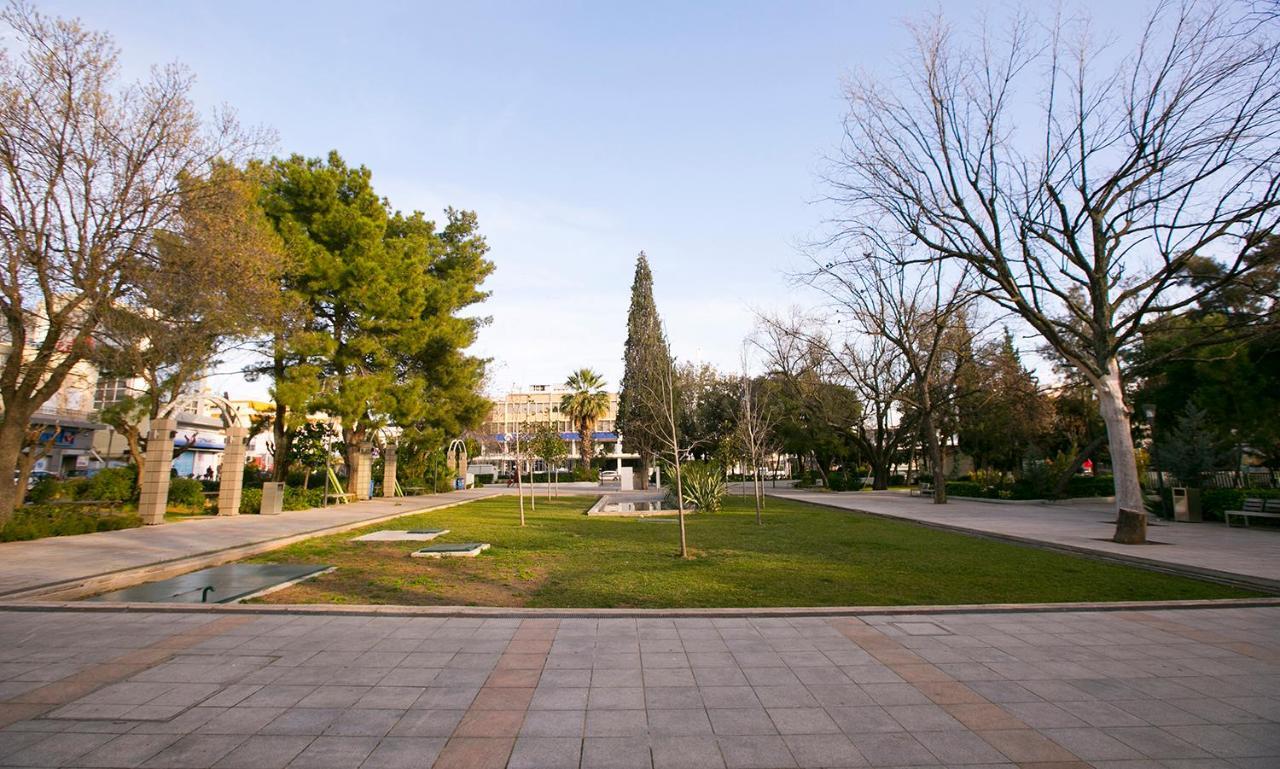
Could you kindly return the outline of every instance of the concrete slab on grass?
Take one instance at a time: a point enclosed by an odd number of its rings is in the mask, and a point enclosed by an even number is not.
[[[490,547],[490,543],[459,543],[455,544],[440,544],[420,549],[412,553],[413,557],[431,558],[454,557],[474,557]]]
[[[332,566],[308,564],[231,564],[214,567],[167,579],[142,584],[87,599],[91,601],[110,602],[209,603],[228,603],[242,600],[291,585],[329,570]]]
[[[446,529],[424,529],[422,530],[381,530],[353,538],[352,541],[429,541],[450,532]]]

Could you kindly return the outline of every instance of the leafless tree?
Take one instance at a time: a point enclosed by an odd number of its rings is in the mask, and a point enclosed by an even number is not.
[[[107,36],[83,29],[77,22],[46,17],[24,3],[14,1],[0,15],[0,21],[10,30],[9,49],[0,54],[0,291],[7,354],[0,370],[0,520],[9,516],[22,497],[14,479],[32,414],[58,390],[74,367],[87,355],[103,314],[127,289],[138,265],[152,258],[152,234],[171,225],[182,190],[181,182],[206,178],[215,158],[237,155],[249,142],[227,115],[210,127],[203,124],[189,98],[193,78],[179,65],[156,68],[144,82],[120,86],[115,45]]]
[[[774,431],[776,416],[768,400],[767,390],[761,387],[761,383],[750,375],[746,349],[744,348],[738,412],[734,433],[739,452],[751,465],[752,481],[757,525],[763,525],[762,516],[764,505],[764,489],[760,471],[769,455],[777,449]]]
[[[1095,388],[1107,430],[1117,492],[1117,542],[1143,543],[1146,528],[1120,357],[1148,319],[1187,307],[1206,294],[1251,271],[1253,247],[1275,230],[1280,182],[1280,53],[1275,22],[1257,19],[1239,4],[1188,1],[1158,4],[1128,55],[1094,44],[1086,19],[1039,25],[1019,16],[1002,37],[987,29],[969,46],[939,17],[915,26],[915,50],[892,82],[863,78],[849,85],[844,147],[831,176],[832,197],[844,206],[836,238],[876,238],[878,224],[887,218],[928,248],[931,258],[970,264],[987,299],[1019,316]],[[1228,265],[1218,280],[1192,287],[1183,280],[1186,264],[1196,256],[1213,256]]]
[[[955,398],[957,374],[961,371],[954,343],[958,330],[966,328],[966,313],[973,299],[965,269],[949,277],[940,262],[902,263],[905,246],[900,244],[892,253],[877,253],[875,249],[817,264],[805,278],[831,301],[834,314],[848,322],[844,333],[886,343],[906,372],[907,387],[897,388],[893,405],[916,414],[933,476],[933,501],[938,504],[946,503],[943,446],[938,430]]]
[[[644,340],[644,344],[650,346],[646,353],[651,364],[652,376],[637,383],[638,399],[646,411],[656,417],[651,427],[652,437],[659,454],[670,456],[675,485],[679,530],[679,554],[681,558],[689,558],[686,533],[682,467],[682,459],[689,449],[684,440],[681,428],[681,413],[680,376],[675,359],[670,354],[664,330],[660,327],[656,338]]]
[[[768,373],[788,388],[791,397],[806,405],[811,420],[849,437],[872,467],[874,489],[887,489],[890,469],[902,446],[916,434],[918,414],[899,408],[911,384],[911,375],[897,348],[882,337],[855,333],[853,327],[792,313],[789,317],[765,316],[759,319],[761,330],[756,342],[764,354]],[[852,393],[856,402],[844,396]]]

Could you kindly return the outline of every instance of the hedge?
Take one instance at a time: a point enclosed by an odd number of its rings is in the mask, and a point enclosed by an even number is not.
[[[204,488],[201,482],[193,479],[185,478],[172,478],[169,486],[167,499],[168,503],[202,510],[205,506]]]
[[[11,519],[0,528],[0,541],[29,540],[52,536],[72,535],[137,527],[141,525],[141,518],[135,514],[103,514],[86,508],[76,509],[62,506],[28,505],[16,511]]]
[[[858,491],[862,489],[864,485],[863,476],[857,472],[839,471],[833,471],[828,475],[831,491]]]
[[[973,481],[957,481],[946,482],[947,495],[952,496],[994,499],[1028,500],[1052,498],[1052,495],[1024,480],[1018,480],[1006,486],[986,486]],[[1108,496],[1114,496],[1114,479],[1110,476],[1073,476],[1068,482],[1064,498],[1082,498]]]
[[[1201,491],[1201,504],[1202,514],[1204,518],[1215,520],[1224,520],[1224,511],[1231,510],[1241,510],[1245,498],[1280,499],[1280,489],[1263,489],[1259,488],[1239,489],[1208,488]]]

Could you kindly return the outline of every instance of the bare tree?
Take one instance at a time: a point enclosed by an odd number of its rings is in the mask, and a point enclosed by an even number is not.
[[[908,386],[896,390],[896,406],[915,413],[934,477],[933,501],[938,504],[946,503],[943,448],[939,428],[956,395],[956,376],[960,372],[954,343],[957,330],[966,328],[965,314],[973,299],[964,269],[950,278],[945,274],[941,263],[903,264],[901,247],[891,253],[867,252],[818,264],[806,279],[830,299],[838,316],[851,322],[844,332],[884,341],[896,353],[907,375]]]
[[[0,521],[9,516],[22,497],[14,473],[22,455],[30,417],[59,389],[75,365],[87,355],[103,315],[130,285],[136,266],[150,259],[152,234],[170,224],[177,209],[183,180],[206,179],[214,159],[245,148],[245,139],[228,117],[206,130],[190,102],[191,75],[176,65],[155,69],[145,82],[119,86],[116,49],[109,37],[85,30],[77,22],[46,17],[24,3],[14,2],[0,16],[11,32],[12,49],[0,54],[0,245],[4,262],[0,271],[0,306],[8,351],[0,371]]]
[[[226,165],[215,170],[219,183],[191,188],[181,197],[176,231],[158,231],[153,238],[154,259],[135,266],[132,284],[104,313],[90,358],[105,375],[142,382],[142,388],[100,411],[99,418],[123,435],[140,477],[145,469],[145,422],[156,418],[163,408],[188,392],[217,362],[218,356],[256,333],[273,325],[281,315],[281,296],[278,286],[282,249],[257,204],[257,184],[240,170]]]
[[[682,459],[689,449],[683,440],[682,421],[682,406],[679,383],[680,376],[676,362],[670,353],[664,330],[659,322],[657,334],[645,338],[642,343],[648,348],[644,352],[651,375],[636,383],[636,393],[642,408],[655,417],[650,424],[650,431],[659,455],[668,455],[671,460],[675,486],[679,529],[679,554],[681,558],[689,558],[685,520],[685,506],[683,490]]]
[[[811,419],[849,438],[872,467],[874,490],[888,489],[890,470],[903,445],[915,435],[919,414],[899,408],[911,385],[911,375],[898,349],[882,336],[854,333],[854,328],[793,314],[789,317],[760,317],[761,333],[756,342],[765,354],[769,374],[789,389],[791,397],[807,404]],[[857,402],[850,402],[845,393],[853,394]]]
[[[985,298],[1018,315],[1094,387],[1105,423],[1116,485],[1118,542],[1142,543],[1146,527],[1120,356],[1151,317],[1177,311],[1252,270],[1251,249],[1276,228],[1280,166],[1280,54],[1275,23],[1240,13],[1238,4],[1189,1],[1159,4],[1130,54],[1120,57],[1092,43],[1085,20],[1038,26],[1017,18],[1002,39],[986,31],[972,48],[958,42],[944,20],[934,18],[915,28],[915,51],[892,83],[863,78],[849,86],[844,148],[831,179],[833,196],[844,208],[837,237],[874,238],[885,217],[926,246],[932,258],[965,262],[976,271]],[[1188,287],[1181,278],[1190,259],[1211,255],[1228,265],[1211,285]]]
[[[742,355],[743,371],[740,381],[739,411],[735,427],[734,435],[741,454],[751,465],[752,481],[757,524],[762,525],[762,514],[764,506],[764,490],[760,472],[769,454],[777,450],[774,432],[776,417],[768,402],[767,391],[761,387],[761,383],[750,376],[745,347]]]

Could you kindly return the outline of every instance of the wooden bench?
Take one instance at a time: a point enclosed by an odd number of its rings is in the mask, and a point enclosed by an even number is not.
[[[932,495],[933,491],[933,485],[929,482],[921,482],[916,489],[911,492],[912,495],[919,495],[921,496]]]
[[[336,500],[342,503],[350,503],[354,500],[355,495],[351,493],[341,492],[332,492],[325,494],[325,502]]]
[[[1242,506],[1243,510],[1224,511],[1224,516],[1228,526],[1233,526],[1232,519],[1235,518],[1243,521],[1243,526],[1248,527],[1249,518],[1261,518],[1280,519],[1280,499],[1274,499],[1246,498]]]

